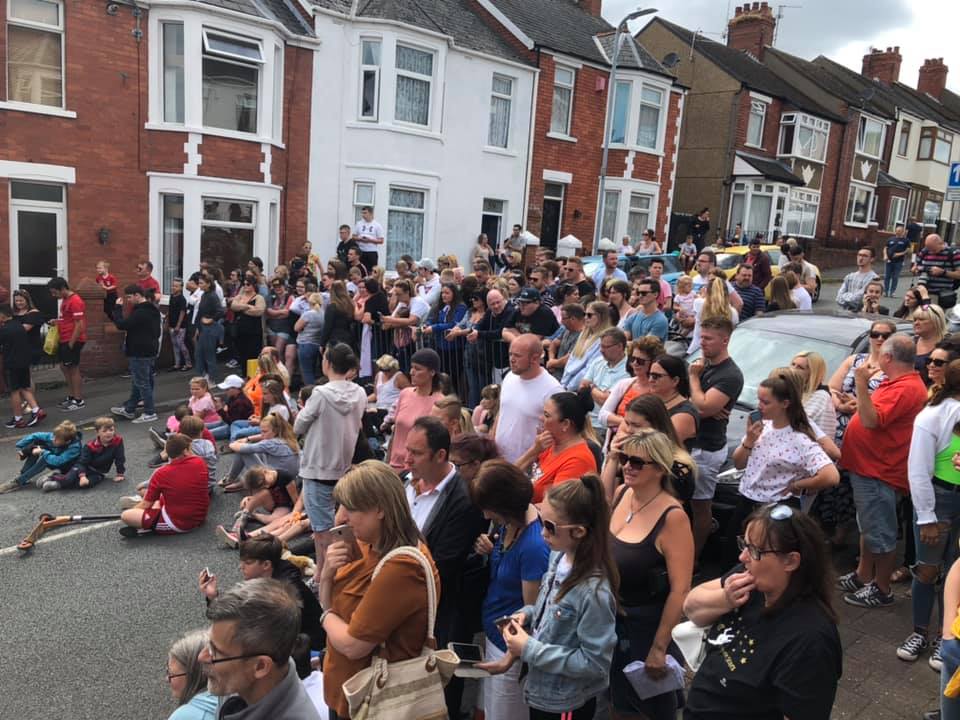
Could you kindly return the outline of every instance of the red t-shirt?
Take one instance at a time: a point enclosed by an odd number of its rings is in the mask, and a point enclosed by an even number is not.
[[[115,293],[117,288],[117,280],[115,276],[109,273],[106,275],[97,275],[95,280],[97,284],[105,288],[111,288]]]
[[[59,339],[60,343],[69,343],[72,337],[76,324],[84,318],[85,314],[85,303],[78,293],[74,293],[61,302],[60,311],[60,316],[58,323]],[[87,338],[86,333],[86,328],[84,327],[77,339],[78,342],[85,342]]]
[[[151,276],[138,280],[137,285],[143,290],[153,289],[157,293],[158,297],[161,294],[159,282]]]
[[[871,396],[879,421],[878,427],[871,429],[864,426],[858,412],[851,419],[844,434],[840,464],[843,468],[863,476],[878,479],[901,491],[908,492],[907,463],[915,418],[927,401],[927,390],[918,372],[912,372],[894,380],[884,380]]]
[[[171,522],[181,531],[193,530],[205,521],[209,505],[208,476],[207,466],[203,458],[189,455],[172,460],[156,470],[150,480],[144,499],[151,503],[163,498],[164,508]]]
[[[539,475],[535,474],[532,479],[534,487],[533,504],[542,502],[548,489],[552,486],[569,480],[578,479],[584,474],[597,472],[596,461],[592,452],[586,442],[580,442],[557,454],[552,446],[538,456]]]

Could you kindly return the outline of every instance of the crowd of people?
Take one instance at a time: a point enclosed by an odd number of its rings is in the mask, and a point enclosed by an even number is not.
[[[913,631],[893,653],[910,662],[927,652],[946,689],[960,662],[956,623],[960,575],[952,569],[960,508],[960,342],[949,338],[943,307],[960,277],[960,260],[933,234],[916,260],[922,281],[898,316],[914,321],[911,337],[878,307],[890,284],[874,289],[873,249],[862,247],[836,301],[851,311],[873,313],[867,348],[833,369],[815,352],[798,347],[789,367],[770,368],[744,434],[730,455],[727,424],[745,381],[728,347],[740,319],[809,302],[812,272],[800,246],[790,246],[779,276],[755,240],[731,283],[708,248],[697,255],[697,271],[671,288],[660,261],[627,276],[610,250],[591,279],[579,257],[559,258],[541,248],[524,271],[515,232],[497,249],[482,235],[464,268],[455,256],[401,260],[389,275],[377,263],[384,232],[367,209],[361,224],[343,227],[336,258],[322,266],[309,244],[267,278],[258,259],[226,274],[208,264],[173,290],[161,313],[151,264],[141,262],[138,281],[122,288],[101,265],[108,319],[124,332],[131,377],[130,399],[95,424],[96,437],[87,444],[69,420],[17,442],[25,467],[0,493],[36,483],[44,492],[91,488],[109,477],[124,482],[125,450],[117,422],[151,423],[154,475],[121,501],[124,537],[191,532],[203,526],[213,493],[240,494],[235,523],[210,530],[237,552],[244,582],[224,591],[206,568],[198,576],[211,627],[185,635],[170,648],[166,676],[180,706],[173,718],[348,718],[354,709],[343,685],[379,658],[396,664],[452,643],[478,644],[482,689],[477,702],[487,720],[612,717],[662,719],[777,718],[829,718],[842,671],[835,585],[845,603],[869,610],[895,603],[890,583],[912,580]],[[44,419],[17,358],[40,331],[28,294],[0,309],[0,335],[16,428]],[[68,392],[64,412],[83,407],[78,368],[88,315],[78,296],[59,278],[49,286],[62,300],[57,329]],[[157,355],[167,334],[174,351],[173,371],[190,372],[182,405],[161,423],[152,394]],[[713,506],[717,483],[729,460],[741,472],[737,504],[719,529]],[[840,544],[855,520],[860,533],[857,567],[835,579],[829,543]],[[462,717],[465,679],[454,675],[442,692],[450,718]],[[930,624],[942,577],[943,630]],[[960,717],[960,699],[942,697],[943,718]],[[677,641],[693,627],[696,651]],[[717,560],[723,570],[715,580],[706,569]],[[685,684],[683,665],[697,670]]]

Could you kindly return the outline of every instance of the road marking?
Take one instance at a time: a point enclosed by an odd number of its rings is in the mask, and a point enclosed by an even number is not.
[[[42,537],[35,545],[46,544],[54,541],[81,534],[105,527],[119,524],[119,521],[107,521],[78,527],[59,533]],[[15,545],[6,548],[0,549],[0,557],[20,553],[22,552]]]

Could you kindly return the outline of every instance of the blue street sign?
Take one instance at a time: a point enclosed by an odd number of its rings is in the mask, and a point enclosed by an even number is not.
[[[948,188],[953,189],[960,189],[960,162],[951,162],[950,174],[948,182]]]

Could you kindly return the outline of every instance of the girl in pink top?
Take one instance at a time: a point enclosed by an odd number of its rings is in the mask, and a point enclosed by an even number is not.
[[[188,400],[188,405],[193,415],[201,418],[205,424],[212,423],[218,423],[221,419],[218,413],[209,390],[209,385],[207,380],[203,377],[193,377],[190,382],[190,397]]]
[[[393,431],[388,450],[388,462],[397,472],[407,469],[406,438],[415,421],[420,417],[429,416],[435,402],[443,397],[439,387],[440,358],[436,351],[429,349],[422,349],[413,354],[411,359],[410,378],[411,385],[400,392],[396,404],[387,417],[385,425],[393,424]]]

